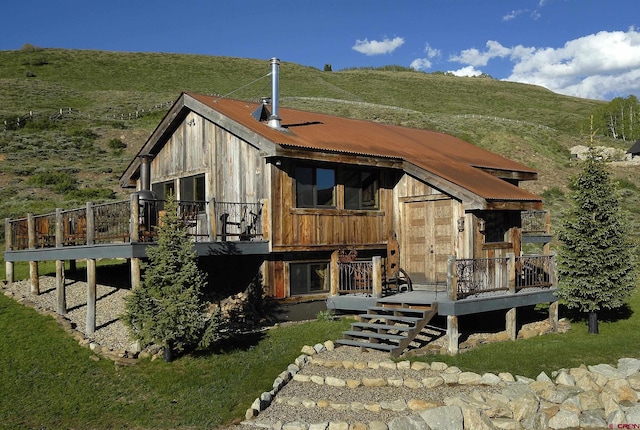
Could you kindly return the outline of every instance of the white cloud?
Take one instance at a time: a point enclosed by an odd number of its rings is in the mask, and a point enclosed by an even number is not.
[[[526,10],[521,10],[513,10],[508,13],[502,17],[502,20],[505,21],[510,21],[514,19],[521,14],[526,12]]]
[[[356,40],[356,44],[351,48],[356,51],[369,56],[374,55],[378,55],[391,53],[404,44],[404,38],[400,37],[396,37],[392,40],[385,38],[383,41],[374,41],[376,40],[369,41],[368,39],[360,40]]]
[[[486,43],[487,51],[482,52],[474,48],[463,50],[459,55],[450,57],[448,61],[451,61],[474,66],[486,66],[489,60],[496,58],[506,57],[510,55],[511,49],[503,46],[498,42],[490,40]]]
[[[555,92],[584,98],[605,99],[613,96],[634,94],[640,96],[640,33],[633,26],[627,31],[604,31],[569,41],[559,48],[543,47],[527,47],[520,45],[508,48],[495,41],[488,41],[485,50],[469,49],[463,51],[458,55],[450,57],[448,60],[468,65],[456,72],[473,71],[477,67],[486,66],[493,58],[507,58],[514,64],[511,74],[506,80],[543,86]]]
[[[416,70],[426,70],[432,67],[431,59],[441,56],[441,50],[433,48],[426,42],[424,50],[427,56],[426,58],[417,58],[411,62],[410,67]]]
[[[463,77],[474,77],[482,75],[483,72],[474,68],[473,66],[467,66],[460,69],[452,71],[448,71],[447,73],[452,74],[456,76]]]

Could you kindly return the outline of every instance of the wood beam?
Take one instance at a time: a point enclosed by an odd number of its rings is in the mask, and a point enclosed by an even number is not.
[[[87,271],[87,302],[86,325],[86,334],[92,334],[95,332],[96,324],[96,259],[86,259]]]

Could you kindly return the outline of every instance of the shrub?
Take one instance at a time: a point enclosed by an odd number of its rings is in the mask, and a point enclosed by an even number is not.
[[[90,201],[94,202],[99,201],[111,200],[115,197],[115,193],[113,190],[105,188],[86,188],[82,189],[76,189],[69,192],[65,194],[65,199],[69,200]]]
[[[70,173],[61,171],[55,171],[53,172],[47,171],[37,173],[28,179],[28,183],[35,186],[49,189],[60,194],[64,194],[77,189],[77,181]]]

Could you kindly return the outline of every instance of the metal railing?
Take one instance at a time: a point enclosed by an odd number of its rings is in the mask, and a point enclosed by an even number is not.
[[[29,249],[28,218],[19,218],[21,219],[9,220],[10,239],[11,238],[8,248],[12,250],[18,250]]]
[[[515,270],[516,274],[515,281],[517,290],[528,288],[543,288],[552,286],[554,282],[553,275],[554,271],[553,264],[553,258],[549,255],[527,255],[515,257]]]
[[[130,229],[131,207],[130,200],[121,201],[96,205],[92,207],[94,219],[94,230],[93,235],[94,243],[109,243],[117,241],[130,242]]]
[[[34,245],[37,248],[41,248],[54,247],[56,244],[56,213],[51,213],[49,214],[33,216],[35,232]]]
[[[62,216],[63,234],[61,242],[63,246],[74,246],[86,244],[87,232],[87,212],[85,207],[80,209],[74,209],[61,211]]]
[[[338,262],[339,278],[338,294],[343,294],[362,293],[369,294],[373,293],[373,261],[352,261],[348,262]]]
[[[252,240],[262,238],[263,234],[262,215],[263,207],[262,203],[247,203],[217,202],[214,202],[214,210],[216,222],[216,238],[223,241],[238,240]]]
[[[542,234],[548,234],[547,219],[548,211],[539,211],[533,210],[531,211],[525,211],[521,212],[521,226],[523,234],[531,234],[535,233]]]
[[[455,269],[457,281],[456,284],[457,298],[462,298],[477,294],[498,291],[509,291],[509,282],[507,268],[508,258],[484,258],[482,259],[459,259],[455,261]]]

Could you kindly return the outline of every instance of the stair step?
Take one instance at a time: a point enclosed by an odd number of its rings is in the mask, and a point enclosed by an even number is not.
[[[389,334],[378,333],[365,331],[345,331],[343,334],[346,336],[350,336],[360,338],[369,338],[389,340],[399,340],[397,341],[403,340],[408,338],[406,336]]]
[[[413,314],[420,315],[422,318],[430,309],[417,309],[401,307],[387,307],[377,306],[368,308],[368,312],[375,312],[379,313],[384,312],[395,312],[405,314]]]
[[[368,313],[366,314],[360,314],[359,317],[363,319],[382,319],[390,321],[394,321],[414,324],[424,318],[418,317],[398,316],[394,315],[390,315],[372,314]]]
[[[380,343],[371,343],[353,340],[347,339],[338,339],[335,343],[343,345],[380,350],[391,352],[397,349],[397,346],[388,344]]]
[[[404,326],[399,326],[382,324],[370,323],[352,323],[351,327],[354,329],[361,328],[359,329],[382,330],[395,330],[403,332],[407,332],[413,329],[412,327]]]

